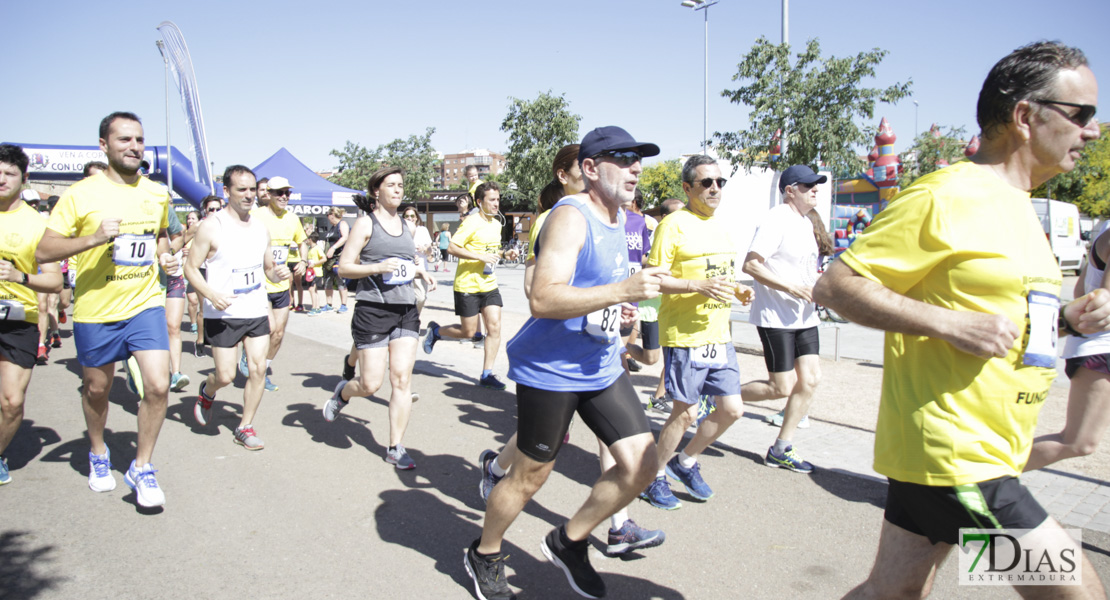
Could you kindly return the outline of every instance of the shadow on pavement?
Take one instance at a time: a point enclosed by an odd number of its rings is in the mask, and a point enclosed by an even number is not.
[[[858,474],[836,469],[826,469],[816,468],[810,476],[813,482],[831,494],[845,501],[859,503],[867,503],[881,509],[885,508],[887,485],[885,481],[877,481],[871,478],[862,477]]]
[[[383,541],[412,549],[435,561],[436,570],[446,575],[472,595],[474,589],[463,563],[465,549],[481,535],[482,514],[458,510],[427,492],[420,490],[390,490],[380,493],[381,503],[374,512],[379,536]],[[545,561],[541,561],[506,539],[502,546],[502,553],[509,556],[506,563],[509,584],[522,590],[518,597],[522,600],[529,598],[544,598],[557,597],[576,597],[561,570]],[[676,600],[684,597],[676,591],[645,580],[601,571],[611,598],[654,598]],[[540,553],[539,539],[526,542],[534,555]]]
[[[361,446],[370,453],[377,456],[384,455],[386,448],[377,443],[370,429],[371,421],[343,414],[330,424],[322,416],[323,401],[319,404],[300,403],[287,405],[288,414],[282,419],[282,425],[288,427],[300,427],[306,431],[314,442],[323,443],[333,448],[346,449],[356,445]],[[383,415],[382,425],[388,429],[388,417]],[[352,402],[364,401],[361,399],[352,399]]]
[[[134,430],[117,433],[107,427],[104,431],[105,442],[109,449],[111,457],[112,470],[116,472],[122,486],[122,477],[129,467],[137,452],[137,434]],[[90,442],[85,436],[62,443],[42,457],[42,462],[68,462],[73,470],[83,476],[87,477],[89,473],[89,462]]]
[[[53,546],[42,546],[34,549],[22,538],[26,536],[35,537],[28,531],[5,531],[0,534],[0,589],[4,598],[31,599],[56,587],[62,578],[42,574],[53,560],[49,556],[54,550]]]
[[[27,465],[44,450],[46,446],[61,442],[61,438],[55,430],[44,427],[36,427],[34,420],[24,419],[11,443],[5,451],[10,469],[18,469]]]

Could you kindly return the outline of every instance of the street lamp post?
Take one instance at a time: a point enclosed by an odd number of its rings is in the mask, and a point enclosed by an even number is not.
[[[913,103],[915,107],[915,118],[914,133],[915,137],[920,133],[918,127],[918,111],[919,105],[918,101],[914,100]]]
[[[719,0],[684,0],[680,5],[691,8],[696,11],[704,10],[705,29],[704,40],[704,96],[703,119],[703,154],[707,154],[707,147],[708,135],[707,131],[708,111],[708,8],[718,3]]]

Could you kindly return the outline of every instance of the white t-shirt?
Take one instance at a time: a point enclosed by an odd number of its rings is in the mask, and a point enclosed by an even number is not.
[[[810,219],[797,213],[790,205],[782,204],[770,210],[756,231],[748,252],[754,252],[764,258],[763,266],[785,280],[809,286],[816,284],[818,249]],[[756,281],[754,285],[755,295],[751,310],[750,323],[767,328],[790,329],[800,329],[818,326],[819,322],[814,303],[804,301],[784,292],[769,288]]]
[[[1110,353],[1110,332],[1101,332],[1094,334],[1089,334],[1084,337],[1068,336],[1065,341],[1062,355],[1064,359]],[[1100,287],[1105,271],[1097,268],[1094,261],[1088,260],[1084,278],[1083,293],[1088,293],[1095,289]],[[1095,243],[1110,227],[1110,221],[1105,221],[1092,236],[1090,255],[1094,255]]]

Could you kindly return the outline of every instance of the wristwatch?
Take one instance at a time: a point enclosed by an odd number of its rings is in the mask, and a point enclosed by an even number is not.
[[[21,273],[21,280],[19,283],[24,286],[28,285],[28,280],[29,278],[27,274],[28,273]]]

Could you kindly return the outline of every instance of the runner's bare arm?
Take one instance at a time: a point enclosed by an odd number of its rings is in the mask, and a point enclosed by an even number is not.
[[[208,258],[215,254],[218,245],[214,237],[219,226],[214,219],[203,221],[197,231],[189,255],[184,264],[183,271],[187,281],[192,285],[199,295],[207,299],[219,310],[225,310],[234,297],[217,294],[200,272],[200,268]]]
[[[63,280],[60,265],[55,263],[40,264],[41,273],[34,273],[26,274],[27,280],[24,286],[38,293],[58,293],[62,290]],[[6,260],[0,260],[0,280],[12,282],[20,282],[25,274],[15,268],[13,264]]]
[[[36,249],[35,255],[36,261],[41,264],[60,261],[100,245],[108,243],[119,234],[119,227],[121,218],[103,218],[97,231],[90,235],[72,238],[64,236],[51,228],[47,227]]]
[[[800,282],[790,282],[775,273],[765,266],[765,258],[756,252],[748,252],[741,271],[751,276],[757,281],[765,286],[785,293],[808,302],[812,302],[812,287],[804,285]]]
[[[373,224],[369,217],[362,216],[358,218],[348,234],[346,242],[340,255],[338,266],[338,272],[341,277],[349,279],[359,279],[374,275],[386,273],[395,269],[399,266],[399,260],[392,258],[378,263],[366,265],[360,264],[359,254],[372,237]]]
[[[945,340],[961,351],[984,358],[1005,356],[1020,336],[1020,331],[1017,325],[1005,316],[977,312],[952,310],[915,300],[897,293],[861,275],[841,261],[835,261],[818,281],[814,289],[814,301],[831,308],[850,321],[882,330],[929,337]]]
[[[579,317],[617,304],[648,299],[658,296],[660,276],[665,269],[653,268],[641,270],[631,277],[617,283],[587,288],[572,287],[569,283],[574,273],[578,255],[586,240],[587,225],[584,216],[573,206],[566,205],[552,210],[540,235],[541,256],[537,256],[530,299],[531,313],[538,318],[565,319]]]

